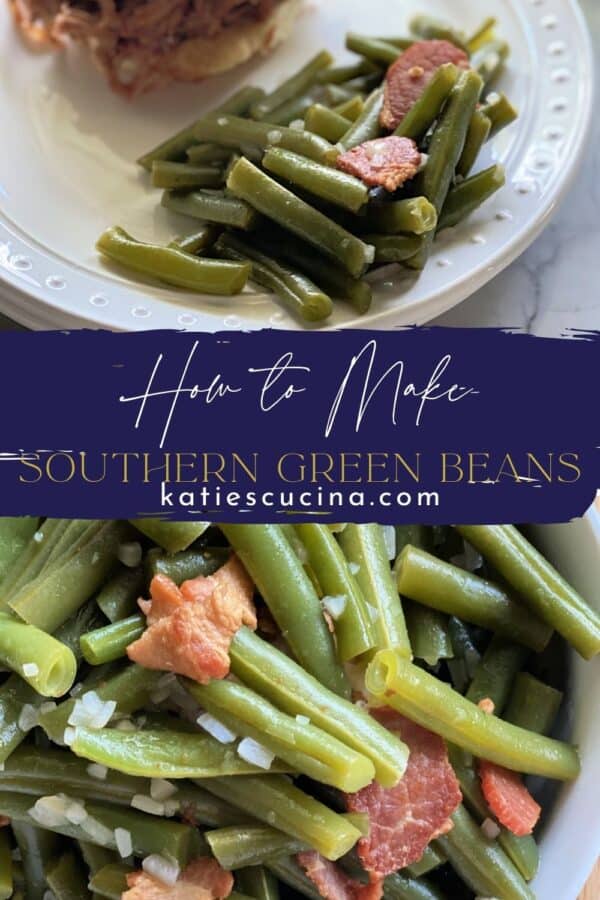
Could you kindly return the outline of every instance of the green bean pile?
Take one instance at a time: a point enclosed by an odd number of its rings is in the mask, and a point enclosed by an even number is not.
[[[384,895],[391,900],[467,900],[475,894],[507,900],[529,900],[539,860],[535,838],[497,827],[493,838],[480,827],[492,817],[479,782],[477,758],[523,773],[561,780],[575,779],[581,766],[575,747],[549,736],[561,705],[566,641],[587,660],[600,652],[600,618],[513,525],[449,527],[302,524],[298,526],[0,518],[0,815],[11,822],[0,830],[0,900],[121,898],[128,874],[152,859],[178,872],[196,857],[212,856],[235,876],[234,899],[276,900],[283,885],[312,900],[319,894],[296,860],[298,852],[313,848],[360,879],[366,877],[352,849],[370,827],[365,815],[343,813],[342,797],[375,782],[388,789],[404,777],[409,747],[368,713],[368,705],[387,705],[444,739],[463,796],[450,832],[431,841],[421,860],[385,879]],[[156,575],[166,576],[176,584],[215,573],[235,552],[254,583],[259,625],[256,632],[241,626],[230,644],[231,676],[201,684],[129,662],[126,649],[147,628],[137,604]],[[254,756],[243,753],[240,739],[255,746]]]
[[[473,173],[486,140],[516,119],[517,113],[507,97],[493,89],[509,53],[508,45],[495,37],[495,20],[489,19],[471,36],[422,15],[411,22],[412,37],[379,39],[349,33],[345,44],[358,60],[337,67],[328,51],[322,51],[270,93],[246,85],[221,105],[140,158],[138,163],[150,173],[153,187],[162,189],[162,206],[190,218],[190,231],[164,247],[140,243],[120,228],[109,228],[97,242],[99,251],[119,264],[173,286],[210,294],[237,295],[249,280],[273,292],[290,312],[305,322],[321,323],[331,315],[335,302],[345,302],[361,315],[370,309],[373,294],[367,274],[382,265],[394,263],[418,272],[425,267],[436,232],[462,222],[505,183],[504,169],[498,164]],[[395,193],[368,188],[362,180],[335,168],[338,154],[383,135],[380,119],[386,70],[415,41],[439,38],[449,41],[470,54],[472,68],[465,72],[451,63],[442,65],[394,132],[397,136],[414,139],[424,156],[422,171]]]

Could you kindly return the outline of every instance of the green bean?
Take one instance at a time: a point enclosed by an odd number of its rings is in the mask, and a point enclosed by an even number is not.
[[[278,900],[279,896],[279,891],[278,882],[275,876],[263,866],[252,866],[241,869],[236,872],[236,887],[240,887],[246,897],[252,897],[256,900]]]
[[[492,17],[487,17],[482,23],[468,39],[467,44],[468,49],[471,54],[477,50],[485,43],[492,39],[497,22],[496,18]]]
[[[324,84],[343,84],[351,80],[356,77],[377,72],[381,74],[381,69],[367,59],[363,59],[347,65],[326,68],[319,73],[318,82]]]
[[[293,837],[297,838],[317,850],[328,859],[335,860],[350,850],[362,833],[343,817],[299,789],[283,776],[271,775],[257,776],[242,776],[231,779],[218,778],[201,781],[201,786],[264,822]]]
[[[504,718],[513,724],[537,733],[546,735],[550,733],[562,702],[563,693],[547,685],[528,673],[520,672],[516,677]]]
[[[394,735],[378,723],[363,709],[337,696],[285,655],[246,628],[242,628],[237,633],[230,647],[232,673],[289,715],[302,715],[308,717],[313,724],[369,758],[374,763],[377,780],[387,788],[396,784],[405,771],[408,754],[406,746]]]
[[[291,311],[307,321],[314,322],[323,321],[332,313],[333,305],[330,297],[326,294],[306,276],[248,242],[242,241],[238,236],[231,234],[224,234],[218,239],[215,249],[220,256],[228,259],[248,262],[251,266],[251,279],[273,291]]]
[[[337,143],[335,151],[328,154],[327,161],[333,162],[337,153],[347,151],[370,140],[377,138],[381,135],[381,128],[379,118],[383,102],[383,88],[376,88],[365,101],[362,112],[352,124],[346,133]]]
[[[273,91],[255,102],[250,109],[252,117],[259,120],[268,119],[269,114],[288,101],[306,93],[317,81],[321,72],[331,66],[333,58],[328,51],[324,50],[318,53],[303,67],[283,82]]]
[[[99,532],[105,523],[100,520],[73,520],[68,522],[66,529],[51,549],[43,568],[48,569],[56,563],[62,563],[69,559],[78,552],[80,548]],[[42,572],[42,566],[38,571]]]
[[[442,853],[430,844],[426,848],[420,860],[406,867],[406,872],[414,878],[418,878],[432,871],[445,863],[446,861]]]
[[[348,33],[346,37],[346,48],[374,63],[382,64],[388,66],[395,62],[401,52],[399,48],[385,40],[365,36],[354,33]]]
[[[170,189],[209,188],[217,188],[223,184],[223,170],[210,166],[200,166],[195,164],[179,162],[174,162],[159,160],[152,163],[152,186],[157,188]]]
[[[453,654],[452,644],[449,636],[447,619],[437,611],[407,600],[403,603],[407,625],[408,633],[413,654],[416,659],[424,660],[429,666],[434,667],[440,660],[452,658]]]
[[[364,100],[359,96],[354,96],[354,97],[334,107],[333,111],[347,119],[351,122],[355,122],[364,109]]]
[[[213,854],[223,868],[230,870],[238,869],[242,867],[260,865],[284,855],[293,855],[309,848],[305,842],[289,836],[274,828],[264,825],[250,824],[245,826],[232,826],[206,832],[205,837]]]
[[[309,564],[315,572],[323,595],[343,598],[343,609],[334,622],[337,650],[339,658],[343,662],[356,658],[374,647],[375,641],[371,620],[366,608],[366,602],[350,570],[339,545],[327,526],[316,524],[296,525],[296,531],[306,551]]]
[[[354,78],[346,82],[340,87],[344,90],[349,93],[348,100],[354,96],[358,95],[362,98],[371,93],[373,89],[381,85],[382,79],[382,73],[378,71],[360,76]],[[330,86],[330,91],[331,89],[335,86]]]
[[[471,65],[481,76],[486,86],[492,83],[501,73],[503,69],[510,52],[510,47],[505,41],[493,40],[483,46],[473,54],[471,61]]]
[[[109,621],[114,623],[133,613],[137,608],[137,600],[143,592],[145,585],[144,571],[142,567],[128,567],[122,566],[102,588],[96,597],[96,604]]]
[[[316,247],[319,251],[337,261],[355,277],[360,277],[374,260],[374,250],[369,246],[261,171],[246,159],[241,158],[228,177],[227,186],[236,196],[248,202],[257,210]]]
[[[466,219],[504,185],[506,180],[504,168],[498,164],[493,166],[468,178],[451,189],[444,204],[439,221],[438,230],[455,226]]]
[[[48,886],[57,900],[82,900],[86,897],[90,897],[87,874],[81,862],[73,851],[68,851],[48,867],[46,875]]]
[[[76,677],[77,667],[75,656],[64,644],[37,628],[18,621],[7,615],[0,613],[0,663],[21,676],[38,693],[45,697],[59,697],[66,693],[72,686]]]
[[[99,665],[119,659],[126,655],[127,647],[142,635],[146,627],[145,618],[139,615],[134,615],[120,621],[84,634],[80,640],[83,656],[87,662],[93,665]]]
[[[87,819],[80,825],[74,825],[65,818],[64,823],[49,825],[42,824],[30,814],[34,804],[31,797],[2,791],[0,795],[0,811],[20,823],[32,824],[76,840],[87,840],[112,850],[116,849],[114,830],[121,827],[131,833],[134,855],[139,856],[159,854],[174,860],[182,867],[202,850],[203,842],[199,832],[190,826],[130,809],[93,802],[85,802],[85,808],[89,817],[107,830],[101,835],[87,826]]]
[[[360,218],[357,223],[361,230],[370,231],[381,234],[390,234],[395,235],[402,233],[422,235],[435,230],[437,223],[437,213],[430,201],[423,197],[417,197],[378,204],[371,204],[366,211],[366,215]]]
[[[225,164],[229,158],[230,152],[227,148],[223,148],[216,144],[206,143],[196,144],[189,147],[186,153],[188,161],[195,165],[212,165],[218,168]]]
[[[393,133],[397,136],[411,138],[420,144],[425,136],[439,116],[452,90],[456,85],[459,75],[459,68],[451,63],[446,63],[438,68],[418,99],[413,104]]]
[[[38,529],[39,519],[35,517],[25,517],[11,518],[5,517],[0,519],[0,582],[23,551]]]
[[[355,578],[366,601],[371,607],[377,649],[395,648],[408,657],[412,655],[400,600],[391,571],[381,526],[373,524],[348,524],[339,536],[340,546],[347,560],[356,569]]]
[[[25,893],[28,900],[44,900],[47,884],[45,872],[45,868],[56,855],[59,847],[59,841],[57,836],[42,830],[24,821],[17,821],[15,816],[11,825],[21,857],[23,868]]]
[[[153,549],[147,554],[146,563],[150,579],[155,575],[159,574],[166,575],[179,586],[185,581],[200,576],[208,576],[213,574],[230,559],[231,551],[227,548],[216,547],[200,550],[191,549],[172,554],[166,554],[157,549]]]
[[[387,650],[379,652],[367,670],[366,682],[368,690],[378,699],[385,699],[386,703],[420,724],[475,755],[516,771],[564,780],[575,778],[581,769],[576,749],[565,743],[532,733],[485,713],[449,686],[401,657],[396,651]]]
[[[593,658],[600,650],[600,614],[590,606],[514,526],[498,525],[494,526],[460,526],[458,530],[494,567],[513,589],[517,591],[532,610],[557,631],[586,659]]]
[[[86,841],[81,841],[78,845],[82,857],[92,876],[105,866],[114,863],[116,858],[113,852],[105,848],[99,847]]]
[[[278,107],[270,114],[268,120],[270,124],[275,125],[288,126],[293,122],[302,120],[306,112],[315,102],[315,96],[312,92],[290,100]]]
[[[319,162],[326,162],[333,146],[315,134],[282,126],[274,126],[270,123],[247,120],[233,116],[222,116],[218,118],[206,119],[199,125],[196,132],[199,139],[214,141],[220,145],[236,148],[249,146],[264,151],[270,146],[278,146],[305,156]]]
[[[426,552],[407,545],[398,559],[395,568],[399,592],[413,600],[458,618],[497,632],[539,652],[546,646],[553,631],[545,623],[531,615],[522,605],[514,600],[499,586],[463,569],[441,560]]]
[[[19,728],[19,722],[21,711],[25,705],[40,706],[42,698],[18,676],[12,674],[0,687],[0,764],[4,763],[17,746],[24,740],[26,733]]]
[[[458,163],[456,172],[458,176],[465,178],[469,175],[475,164],[479,156],[480,151],[490,135],[492,124],[490,119],[480,110],[476,110],[473,114],[468,130],[462,155]]]
[[[108,864],[94,874],[90,881],[90,888],[97,895],[108,900],[121,900],[122,896],[127,889],[127,874],[133,871],[131,867],[123,863]]]
[[[224,191],[216,191],[204,189],[187,193],[171,192],[167,191],[163,193],[161,201],[162,206],[176,213],[203,220],[213,224],[223,225],[250,231],[258,224],[258,217],[253,209],[249,205],[238,199],[227,195]],[[209,262],[208,272],[214,261],[199,260],[200,268],[205,262]],[[229,269],[235,271],[230,264],[220,263],[221,267],[225,264],[225,272]],[[179,262],[181,257],[176,256],[174,261]],[[192,274],[197,270],[191,268]],[[178,253],[172,250],[168,253]]]
[[[363,237],[366,242],[375,247],[375,262],[379,264],[394,263],[402,263],[414,257],[423,247],[423,238],[415,235],[396,235],[366,234]]]
[[[423,40],[445,40],[464,50],[467,50],[467,37],[464,32],[456,30],[456,29],[444,22],[427,15],[417,15],[410,20],[410,30],[417,37]]]
[[[325,166],[280,148],[271,148],[264,154],[263,167],[289,182],[295,186],[331,203],[356,213],[368,203],[369,195],[367,186],[359,179],[333,168]]]
[[[138,164],[150,171],[154,160],[167,160],[176,161],[184,158],[187,150],[195,141],[195,129],[199,123],[196,121],[182,130],[172,137],[138,159]],[[253,87],[244,87],[210,113],[215,116],[228,114],[242,116],[246,114],[251,106],[265,94],[263,90]]]
[[[484,104],[481,108],[480,112],[487,117],[491,124],[490,134],[493,136],[506,127],[513,123],[518,117],[518,111],[504,93],[494,93],[487,96]]]
[[[521,646],[508,639],[495,635],[485,652],[475,672],[472,682],[466,695],[468,699],[477,704],[484,699],[491,699],[494,704],[494,711],[496,715],[501,715],[507,703],[515,677],[522,667],[527,657],[527,651]]]
[[[10,600],[9,607],[24,621],[45,631],[53,632],[77,611],[95,592],[116,564],[119,545],[128,533],[128,527],[123,523],[109,521],[103,524],[97,533],[61,565],[42,573],[33,581],[26,585]]]
[[[419,178],[423,195],[431,201],[439,216],[445,203],[456,168],[463,151],[468,129],[479,99],[483,85],[481,77],[475,71],[466,71],[461,74],[456,84],[449,94],[448,100],[433,132],[429,148],[428,162]],[[413,268],[422,268],[427,260],[434,237],[430,233],[423,248],[409,264]]]
[[[266,862],[266,867],[270,871],[281,881],[299,894],[311,900],[320,900],[320,894],[314,884],[305,873],[296,860],[295,856],[282,856]]]
[[[343,696],[349,695],[349,686],[335,655],[332,638],[327,627],[317,595],[301,564],[278,525],[249,525],[228,524],[219,526],[251,576],[300,664],[325,687]],[[309,633],[311,637],[310,642],[305,639]]]
[[[337,142],[348,130],[353,122],[333,110],[321,104],[317,103],[310,106],[306,112],[304,123],[307,130],[318,135],[332,143]]]
[[[424,879],[408,877],[401,873],[396,873],[386,877],[384,884],[384,897],[387,900],[445,900],[443,893],[434,885]]]
[[[350,793],[357,791],[370,784],[375,774],[373,764],[368,758],[349,747],[311,723],[298,722],[296,718],[282,712],[258,694],[243,685],[228,681],[222,680],[203,685],[187,682],[187,689],[200,705],[236,734],[256,740],[295,770],[320,782]]]
[[[38,530],[38,537],[34,540],[29,541],[21,553],[13,562],[5,573],[1,583],[2,595],[0,606],[6,607],[6,601],[17,588],[36,577],[61,536],[66,530],[69,524],[67,520],[46,519]]]
[[[13,864],[11,848],[9,837],[8,829],[2,828],[0,831],[0,900],[9,900],[13,893],[14,884],[13,881]]]
[[[520,874],[496,842],[488,840],[463,806],[460,806],[451,818],[455,826],[443,837],[437,839],[436,846],[440,846],[454,868],[460,876],[477,894],[502,897],[502,900],[534,900],[534,895]]]

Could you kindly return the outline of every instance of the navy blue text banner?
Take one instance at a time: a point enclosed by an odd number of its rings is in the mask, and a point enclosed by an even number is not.
[[[564,521],[584,513],[600,484],[600,419],[596,394],[600,379],[600,334],[585,333],[567,340],[547,339],[490,330],[420,328],[391,332],[350,331],[327,333],[274,332],[199,334],[161,331],[127,334],[94,331],[0,334],[0,371],[3,384],[0,483],[0,514],[106,518],[147,516],[224,521],[378,521],[388,523]]]

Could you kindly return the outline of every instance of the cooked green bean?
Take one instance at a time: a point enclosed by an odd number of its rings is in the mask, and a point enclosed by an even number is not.
[[[413,655],[417,659],[423,660],[430,666],[435,666],[440,660],[452,658],[453,653],[452,643],[449,635],[447,618],[437,611],[405,599],[403,604],[406,620],[408,633]]]
[[[515,677],[522,667],[528,655],[526,650],[521,646],[506,638],[495,635],[482,657],[475,671],[474,676],[466,695],[469,700],[476,704],[485,699],[491,699],[494,704],[494,711],[496,715],[501,715],[507,703]]]
[[[374,524],[348,524],[338,537],[341,548],[346,558],[355,570],[355,578],[362,593],[372,610],[372,617],[377,649],[395,648],[408,657],[412,655],[401,603],[390,567],[388,556],[381,526]]]
[[[8,600],[22,587],[35,579],[45,566],[55,565],[64,550],[66,541],[73,551],[81,545],[79,539],[70,544],[70,536],[75,532],[82,538],[79,530],[82,526],[87,535],[90,529],[99,528],[101,523],[96,522],[91,525],[79,521],[57,520],[47,519],[39,530],[38,537],[30,542],[8,571],[2,583],[3,599],[0,603],[6,607],[5,599]]]
[[[21,857],[23,868],[25,896],[30,900],[43,900],[47,886],[45,870],[57,853],[59,846],[58,836],[42,830],[25,821],[17,821],[15,816],[15,820],[10,822]]]
[[[361,836],[361,832],[346,819],[299,789],[283,776],[264,775],[260,776],[242,776],[231,779],[207,779],[199,783],[209,791],[232,803],[249,814],[291,836],[297,838],[317,850],[328,859],[335,860],[350,850]]]
[[[491,124],[490,134],[493,136],[506,127],[513,123],[518,117],[518,112],[508,98],[505,93],[494,93],[487,96],[480,112],[487,117]]]
[[[0,519],[0,582],[23,551],[38,530],[39,519],[35,517],[21,517],[13,518],[5,517]]]
[[[158,160],[152,163],[152,187],[167,189],[212,188],[220,187],[223,183],[223,170],[210,166],[201,166],[196,164]]]
[[[461,178],[465,178],[469,175],[475,164],[479,156],[481,150],[490,135],[492,125],[491,121],[482,110],[476,110],[473,114],[467,133],[463,152],[458,162],[456,172]]]
[[[127,889],[127,874],[132,871],[131,867],[123,863],[115,863],[104,866],[94,874],[90,881],[90,887],[97,896],[111,900],[121,900],[122,895]]]
[[[13,862],[8,830],[5,827],[0,830],[0,900],[9,900],[13,893],[14,884],[13,881]]]
[[[354,33],[348,33],[346,37],[346,48],[354,52],[372,62],[382,64],[388,66],[395,62],[401,51],[399,48],[385,40],[376,38],[369,37]]]
[[[343,601],[341,612],[334,619],[337,652],[342,663],[355,658],[375,647],[375,640],[372,623],[366,608],[366,602],[349,568],[340,546],[327,526],[316,524],[301,524],[296,526],[296,531],[306,551],[309,564],[315,573],[323,595],[331,597],[341,597]]]
[[[110,622],[116,622],[132,614],[137,608],[136,600],[141,596],[145,586],[144,572],[142,567],[128,567],[122,566],[106,583],[101,589],[96,598],[96,604]]]
[[[263,866],[255,865],[240,869],[236,873],[235,885],[243,891],[243,895],[239,895],[238,900],[251,897],[255,900],[278,900],[279,896],[279,888],[278,881],[274,875]]]
[[[506,60],[510,53],[510,47],[505,41],[493,40],[482,46],[473,55],[471,61],[471,65],[481,76],[486,86],[492,83],[500,74],[503,71]]]
[[[497,21],[495,17],[487,17],[481,24],[472,35],[469,36],[467,43],[468,50],[472,54],[477,50],[485,43],[494,38],[493,37]]]
[[[248,262],[251,266],[251,280],[266,287],[275,293],[291,311],[307,321],[316,322],[326,319],[332,313],[333,305],[330,297],[302,273],[281,262],[253,244],[242,240],[236,235],[228,233],[221,235],[215,246],[216,252],[221,256],[228,259]]]
[[[489,841],[462,805],[452,816],[454,827],[443,837],[436,840],[435,844],[441,848],[455,870],[460,876],[477,894],[502,897],[502,900],[535,900],[534,895],[516,868],[508,858],[496,841]]]
[[[418,878],[432,871],[445,863],[446,861],[442,853],[430,844],[426,848],[420,860],[406,867],[406,873],[415,878]]]
[[[305,127],[308,131],[318,135],[332,143],[337,142],[348,130],[352,123],[350,119],[346,118],[333,110],[321,104],[317,103],[310,106],[307,111],[304,119]]]
[[[467,37],[464,32],[456,30],[456,29],[444,22],[427,15],[417,15],[410,20],[410,30],[416,37],[425,40],[445,40],[464,50],[467,50]]]
[[[443,682],[414,665],[391,649],[379,652],[368,668],[366,678],[367,689],[376,697],[420,724],[475,755],[516,771],[564,780],[575,778],[581,769],[577,750],[568,744],[529,732],[486,713]]]
[[[0,664],[14,671],[43,697],[59,697],[66,693],[73,685],[77,669],[75,656],[69,648],[42,630],[19,621],[8,615],[0,613]]]
[[[115,853],[102,847],[99,847],[86,841],[80,841],[78,844],[81,855],[92,876],[104,866],[112,864],[116,858]]]
[[[319,162],[326,162],[333,148],[331,144],[311,132],[298,130],[282,126],[275,126],[269,123],[247,120],[233,116],[223,116],[204,120],[199,125],[196,132],[199,139],[213,141],[221,145],[236,148],[249,146],[264,151],[270,146],[277,146],[300,154]]]
[[[360,76],[377,72],[381,73],[380,68],[367,59],[363,59],[351,64],[335,67],[331,66],[320,72],[317,81],[323,84],[342,84]]]
[[[589,606],[575,590],[514,526],[497,525],[493,526],[459,526],[458,531],[486,558],[532,610],[557,631],[587,660],[600,653],[600,614]]]
[[[528,673],[520,672],[516,677],[511,695],[504,715],[505,719],[513,724],[541,734],[546,735],[550,733],[562,702],[563,693],[547,685]]]
[[[306,93],[317,81],[321,73],[333,64],[333,57],[328,51],[324,50],[314,56],[308,63],[282,83],[273,91],[256,101],[252,106],[250,110],[252,117],[259,120],[269,119],[270,114],[285,103]]]
[[[127,647],[141,636],[145,629],[146,625],[144,617],[139,615],[133,615],[127,618],[83,635],[80,640],[83,656],[87,662],[93,665],[99,665],[116,660],[125,656]]]
[[[338,142],[334,151],[328,154],[326,161],[333,162],[340,151],[347,151],[361,144],[380,136],[382,130],[380,125],[379,118],[383,102],[383,89],[377,87],[365,101],[362,112],[352,124],[346,133]]]
[[[171,555],[188,549],[192,543],[202,536],[209,526],[207,522],[184,522],[166,521],[156,518],[131,519],[131,524],[139,531],[161,547]]]
[[[362,112],[364,107],[364,102],[363,98],[357,95],[341,104],[337,105],[332,110],[345,118],[354,123]]]
[[[223,868],[230,870],[250,866],[257,866],[284,855],[293,855],[303,850],[309,849],[305,842],[266,825],[250,824],[245,826],[232,826],[206,832],[205,836],[213,854]]]
[[[325,166],[280,148],[270,148],[265,154],[263,161],[264,168],[289,182],[295,186],[331,203],[357,213],[368,202],[369,194],[367,186],[359,179],[333,168]]]
[[[498,164],[493,166],[468,178],[451,189],[444,204],[439,220],[438,231],[448,227],[453,227],[466,219],[504,185],[506,180],[504,168]]]
[[[38,708],[43,699],[27,684],[18,676],[12,674],[0,687],[0,764],[4,763],[13,751],[25,738],[26,732],[19,727],[20,716],[24,706],[30,705]]]
[[[67,851],[47,868],[46,874],[47,884],[56,900],[84,900],[85,897],[89,897],[87,873],[82,863],[73,851]]]
[[[267,869],[273,873],[278,879],[301,895],[311,900],[320,900],[320,894],[314,884],[305,873],[296,860],[295,856],[283,856],[271,860],[266,863]]]
[[[200,705],[236,734],[256,740],[295,770],[322,783],[331,785],[343,791],[351,793],[365,787],[373,780],[375,773],[372,762],[365,756],[357,752],[312,723],[298,722],[296,718],[282,712],[269,702],[249,688],[231,681],[222,680],[203,685],[187,682],[187,689]]]
[[[196,142],[195,131],[199,121],[196,121],[182,130],[172,137],[138,159],[138,164],[150,171],[154,160],[167,160],[176,161],[185,158],[186,151]],[[242,116],[247,113],[252,104],[259,100],[264,94],[263,90],[253,87],[243,87],[212,112],[211,116],[228,115]]]
[[[362,237],[366,242],[375,248],[375,262],[379,264],[394,263],[402,263],[414,257],[423,248],[423,237],[412,235],[405,235],[397,234],[391,235],[367,234]]]
[[[211,143],[203,143],[201,144],[195,144],[189,147],[186,153],[188,161],[195,165],[212,165],[217,167],[221,167],[228,161],[230,154],[230,150]]]
[[[437,213],[430,201],[423,197],[416,197],[402,200],[369,205],[365,216],[360,218],[357,223],[361,230],[370,231],[381,234],[397,234],[402,233],[422,235],[434,230],[437,224]]]
[[[444,894],[434,885],[424,879],[409,877],[399,872],[386,877],[384,884],[384,897],[387,900],[445,900]]]
[[[393,133],[397,136],[410,138],[420,143],[439,116],[452,90],[455,86],[459,76],[459,68],[451,63],[446,63],[438,68],[418,99],[413,104]]]
[[[274,180],[243,157],[238,162],[230,174],[227,184],[230,191],[253,206],[257,210],[316,247],[319,251],[339,262],[355,277],[360,277],[374,260],[374,249],[369,246]]]
[[[232,672],[239,678],[288,714],[306,716],[315,725],[371,759],[375,767],[376,779],[387,788],[397,783],[405,770],[408,753],[404,744],[394,735],[374,720],[361,708],[334,694],[290,659],[246,628],[241,628],[231,644],[230,652]]]
[[[258,217],[255,211],[246,203],[221,191],[204,189],[187,193],[171,192],[167,191],[163,193],[161,203],[164,207],[179,214],[203,220],[213,224],[223,225],[246,230],[250,230],[258,225]],[[203,263],[213,261],[200,260],[200,271]],[[225,265],[225,269],[232,268],[229,264]],[[179,261],[178,255],[175,260]],[[191,268],[192,273],[196,270]],[[178,251],[169,251],[175,253]]]
[[[539,652],[546,646],[552,634],[552,629],[543,622],[535,617],[497,585],[417,548],[406,546],[398,559],[395,568],[399,592],[413,600],[458,618],[497,632]]]
[[[208,576],[213,574],[230,558],[231,552],[228,548],[215,547],[201,550],[189,549],[172,554],[163,552],[158,549],[151,550],[146,556],[146,565],[150,579],[155,575],[160,574],[165,575],[175,582],[178,586],[185,581],[200,576]]]

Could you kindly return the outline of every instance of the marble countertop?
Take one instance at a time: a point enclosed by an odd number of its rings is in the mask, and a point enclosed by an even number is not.
[[[582,171],[563,205],[542,235],[518,260],[486,286],[454,309],[434,321],[436,325],[468,327],[515,327],[542,336],[559,336],[569,329],[600,329],[600,116],[596,115],[590,149]],[[580,0],[592,32],[595,58],[600,61],[600,3],[596,0]],[[600,110],[600,67],[596,69],[596,110]]]

